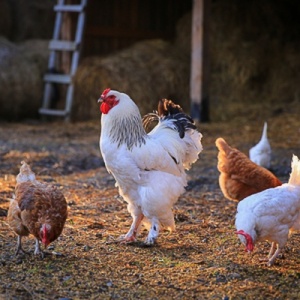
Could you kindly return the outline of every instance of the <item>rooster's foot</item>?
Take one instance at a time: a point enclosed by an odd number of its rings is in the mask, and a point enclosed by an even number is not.
[[[121,235],[118,240],[119,240],[121,244],[126,244],[136,242],[136,237],[133,235],[127,236],[125,235]]]
[[[156,242],[156,238],[152,237],[149,237],[149,236],[145,239],[144,244],[148,246],[153,246]]]

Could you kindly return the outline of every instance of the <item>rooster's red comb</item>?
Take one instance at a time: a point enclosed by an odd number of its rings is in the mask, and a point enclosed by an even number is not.
[[[105,98],[105,97],[109,92],[111,89],[110,88],[107,88],[102,92],[101,97],[101,98]]]

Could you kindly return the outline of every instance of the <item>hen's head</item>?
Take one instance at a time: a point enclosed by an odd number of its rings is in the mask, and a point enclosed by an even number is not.
[[[40,229],[40,239],[43,244],[44,244],[45,248],[53,241],[55,240],[55,238],[52,231],[51,230],[51,226],[48,224],[43,224]]]
[[[246,247],[245,251],[248,251],[249,253],[253,251],[254,249],[254,245],[253,238],[247,233],[242,230],[240,230],[236,232],[234,232],[242,237],[243,238],[240,238],[243,243],[244,243]]]
[[[127,94],[118,92],[119,91],[111,90],[110,88],[106,88],[102,93],[99,99],[98,98],[98,103],[100,102],[101,103],[100,107],[100,111],[104,114],[108,114],[112,108],[118,106],[119,110],[123,114],[131,108],[136,106],[129,96]]]
[[[37,178],[35,178],[35,174],[32,171],[30,167],[26,162],[22,161],[21,164],[20,171],[16,178],[17,183],[25,182],[29,181],[33,181]]]

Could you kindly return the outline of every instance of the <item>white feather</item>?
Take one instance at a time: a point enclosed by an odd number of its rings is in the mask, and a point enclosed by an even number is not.
[[[267,124],[265,121],[262,136],[259,142],[249,150],[249,158],[256,164],[266,168],[269,169],[271,164],[271,147],[267,137]]]

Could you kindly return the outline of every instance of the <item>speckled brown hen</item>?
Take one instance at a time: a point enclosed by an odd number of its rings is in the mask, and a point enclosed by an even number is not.
[[[56,187],[49,184],[39,182],[36,178],[34,173],[30,169],[29,165],[22,161],[20,171],[16,179],[17,182],[15,190],[15,195],[11,201],[7,217],[9,226],[18,234],[18,239],[16,255],[21,252],[26,253],[22,248],[21,241],[21,237],[31,234],[35,237],[36,241],[34,254],[40,254],[43,258],[44,254],[40,247],[40,241],[44,244],[45,248],[52,242],[59,237],[63,229],[67,216],[67,203],[64,196]]]
[[[216,141],[216,145],[219,151],[218,156],[218,169],[220,173],[219,182],[220,187],[225,197],[231,200],[239,201],[251,195],[267,189],[282,185],[282,182],[272,173],[268,170],[252,162],[246,155],[235,148],[230,147],[223,138],[218,138]]]

